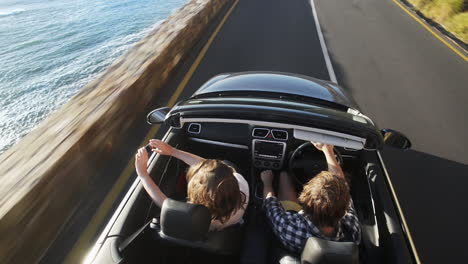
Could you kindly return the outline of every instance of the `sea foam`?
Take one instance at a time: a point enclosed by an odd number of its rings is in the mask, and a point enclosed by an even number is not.
[[[4,10],[0,10],[0,16],[6,16],[13,15],[24,12],[25,10],[26,12],[26,9],[20,8],[14,8],[16,9]]]

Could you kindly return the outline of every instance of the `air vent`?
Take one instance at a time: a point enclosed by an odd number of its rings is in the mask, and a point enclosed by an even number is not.
[[[197,123],[191,123],[188,128],[188,132],[194,134],[200,134],[201,130],[201,125]]]
[[[274,139],[279,140],[287,140],[288,138],[288,133],[286,131],[280,130],[272,130],[272,134]]]
[[[269,129],[261,128],[254,128],[252,134],[253,137],[260,138],[264,138],[268,135],[269,131]]]

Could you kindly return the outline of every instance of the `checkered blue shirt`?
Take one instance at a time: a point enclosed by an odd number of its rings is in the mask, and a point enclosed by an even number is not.
[[[267,216],[272,224],[274,232],[284,246],[291,251],[300,253],[309,237],[316,237],[333,241],[351,241],[359,245],[361,238],[361,228],[351,199],[350,205],[344,216],[339,223],[338,230],[335,237],[324,237],[317,226],[316,226],[305,216],[303,211],[295,212],[285,211],[281,204],[278,201],[276,197],[272,196],[264,200],[264,208],[265,206]]]

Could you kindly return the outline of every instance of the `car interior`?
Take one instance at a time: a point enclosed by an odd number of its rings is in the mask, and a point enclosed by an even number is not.
[[[297,129],[283,124],[264,125],[229,122],[185,122],[181,128],[171,128],[163,140],[176,148],[196,154],[202,157],[229,161],[249,183],[250,199],[242,224],[237,224],[219,231],[209,231],[210,213],[204,206],[186,203],[186,185],[185,174],[188,166],[176,158],[152,154],[149,164],[150,176],[168,197],[161,209],[155,205],[140,184],[136,184],[128,193],[129,197],[117,215],[115,221],[101,246],[101,253],[95,258],[95,264],[111,259],[116,263],[221,263],[307,263],[410,263],[411,258],[399,218],[390,195],[382,168],[376,151],[339,147],[335,147],[337,158],[342,165],[351,189],[351,194],[362,229],[362,240],[359,246],[349,242],[335,242],[314,238],[308,240],[301,254],[294,254],[283,248],[272,232],[263,210],[262,185],[259,177],[261,170],[270,169],[277,173],[284,170],[290,173],[299,194],[302,185],[319,172],[328,168],[322,153],[313,147]]]

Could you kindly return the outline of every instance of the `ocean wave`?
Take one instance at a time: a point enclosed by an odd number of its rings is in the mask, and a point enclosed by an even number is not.
[[[25,10],[26,12],[26,9],[20,8],[14,8],[16,9],[6,10],[0,10],[0,16],[8,16],[13,15],[24,12]]]
[[[116,0],[117,5],[103,10],[102,5],[89,0],[61,1],[54,1],[53,5],[45,1],[35,0],[6,0],[13,2],[9,7],[0,5],[0,34],[7,33],[6,38],[0,38],[0,109],[0,154],[18,141],[51,113],[55,111],[68,101],[87,84],[92,81],[133,47],[135,43],[144,38],[176,9],[184,4],[187,0],[142,0],[138,1]],[[16,4],[28,2],[27,6]],[[53,20],[47,19],[53,15]]]

